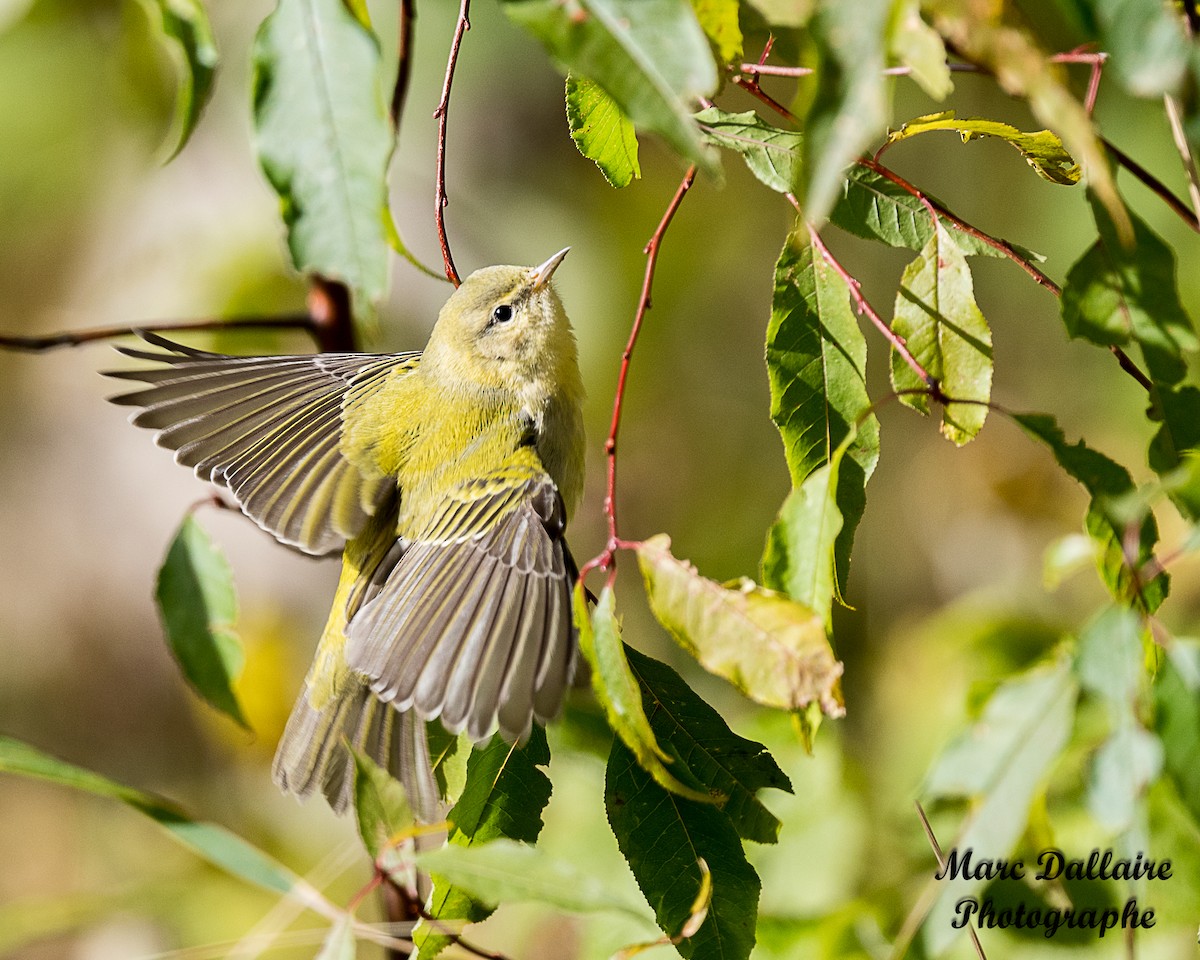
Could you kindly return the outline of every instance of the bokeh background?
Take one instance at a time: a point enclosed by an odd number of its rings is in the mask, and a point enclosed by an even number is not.
[[[0,731],[131,785],[169,795],[197,815],[226,824],[346,900],[370,875],[350,822],[277,794],[268,764],[334,591],[337,566],[287,552],[238,515],[204,508],[198,516],[233,562],[249,663],[239,688],[255,733],[252,738],[206,708],[188,691],[163,643],[152,599],[155,572],[185,510],[210,492],[103,399],[119,389],[97,373],[122,362],[106,345],[36,355],[0,353]],[[687,665],[646,611],[633,558],[623,558],[617,597],[630,643],[681,668],[742,734],[768,742],[797,791],[763,798],[785,822],[780,845],[750,851],[763,879],[764,957],[798,955],[769,949],[770,930],[836,913],[868,943],[903,917],[934,869],[912,805],[931,758],[963,722],[978,691],[1050,650],[1104,601],[1099,582],[1088,570],[1050,591],[1043,585],[1042,554],[1056,539],[1080,531],[1085,500],[1044,451],[995,414],[977,441],[959,451],[938,436],[936,424],[892,403],[881,410],[883,455],[869,492],[836,641],[845,669],[846,720],[826,723],[809,758],[784,717],[766,713]],[[255,165],[249,116],[249,47],[268,2],[211,4],[222,61],[214,98],[190,146],[165,166],[176,71],[137,3],[112,0],[0,0],[0,331],[24,333],[300,309],[305,285],[289,270],[276,200]],[[756,574],[766,529],[789,487],[780,444],[769,418],[763,347],[774,261],[792,222],[792,210],[727,156],[724,183],[698,182],[665,240],[653,301],[631,375],[620,455],[621,532],[633,538],[669,531],[677,552],[716,580]],[[582,559],[601,547],[602,449],[620,352],[636,305],[647,241],[683,170],[651,140],[642,142],[642,180],[618,193],[575,150],[566,132],[561,76],[491,0],[477,0],[456,77],[449,145],[447,224],[460,271],[496,262],[535,263],[568,243],[573,249],[557,280],[578,334],[589,399],[590,482],[571,540]],[[180,956],[222,956],[274,907],[274,899],[204,866],[126,808],[38,783],[0,776],[0,952],[33,960],[139,958],[197,946]],[[995,399],[1010,409],[1054,412],[1064,427],[1147,478],[1145,395],[1104,351],[1067,340],[1054,298],[1006,261],[973,260],[977,298],[995,333]],[[893,148],[887,162],[981,228],[1038,250],[1059,282],[1095,234],[1082,191],[1044,183],[1003,143],[961,144],[930,135]],[[421,0],[411,89],[392,172],[393,215],[411,249],[437,266],[433,220],[434,120],[457,3]],[[632,884],[603,818],[603,760],[565,745],[575,735],[558,729],[544,844],[550,851]],[[474,937],[519,958],[601,957],[641,935],[610,919],[561,918],[520,906],[504,910]],[[1184,178],[1159,106],[1125,99],[1112,83],[1101,85],[1098,122],[1111,139],[1184,195]],[[416,349],[423,343],[449,288],[396,260],[376,349]],[[1180,293],[1194,317],[1200,307],[1200,240],[1141,186],[1121,177],[1127,200],[1180,254]],[[827,239],[886,317],[907,256],[828,230]],[[1144,938],[1148,957],[1193,956],[1191,882],[1153,888],[1161,925]],[[1027,110],[983,78],[956,74],[952,108],[1037,129]],[[1179,563],[1165,619],[1179,634],[1196,630],[1196,566]],[[234,333],[191,341],[232,352],[309,351],[303,336]],[[1072,807],[1059,809],[1049,806],[1063,846],[1102,846],[1096,826]],[[893,85],[896,122],[939,108],[906,79]],[[885,344],[868,329],[872,395],[887,392]],[[370,4],[385,45],[395,45],[395,4]],[[301,933],[270,956],[313,957],[319,937]],[[1196,864],[1196,836],[1176,833],[1164,855]],[[1067,956],[1076,950],[1024,940],[1021,956]],[[1113,940],[1078,948],[1082,956],[1122,956]],[[728,109],[753,109],[750,98],[732,89],[719,100]],[[794,85],[763,82],[786,101]],[[1167,544],[1182,532],[1163,516]]]

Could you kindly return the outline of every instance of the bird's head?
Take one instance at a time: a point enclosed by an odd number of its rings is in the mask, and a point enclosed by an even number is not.
[[[484,267],[467,277],[442,308],[427,347],[422,366],[436,367],[438,374],[489,388],[521,388],[541,384],[553,390],[555,382],[577,369],[575,341],[561,301],[549,281],[569,250],[563,249],[537,267],[503,266]]]

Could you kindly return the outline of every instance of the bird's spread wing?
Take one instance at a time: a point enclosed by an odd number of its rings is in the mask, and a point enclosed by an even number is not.
[[[569,592],[576,569],[563,539],[565,520],[562,500],[549,476],[525,472],[498,474],[462,485],[443,505],[426,529],[406,543],[404,552],[376,594],[349,623],[347,657],[350,668],[367,676],[376,695],[427,719],[438,717],[449,731],[465,730],[478,742],[498,728],[510,740],[527,734],[534,717],[545,722],[557,713],[573,669],[574,645]]]
[[[313,555],[339,550],[347,539],[356,535],[394,488],[394,481],[347,458],[341,447],[343,410],[377,388],[390,376],[416,368],[420,354],[342,354],[236,357],[195,350],[146,333],[146,340],[171,352],[118,348],[126,356],[158,362],[157,367],[107,372],[106,376],[145,383],[147,387],[111,398],[114,403],[144,408],[131,419],[136,425],[156,430],[156,443],[176,451],[176,462],[193,467],[197,475],[228,488],[245,513],[281,541]]]

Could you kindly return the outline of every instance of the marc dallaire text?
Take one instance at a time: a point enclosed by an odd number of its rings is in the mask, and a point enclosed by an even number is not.
[[[1060,928],[1097,930],[1100,938],[1119,925],[1121,929],[1150,928],[1155,925],[1154,910],[1149,908],[1139,909],[1135,898],[1130,898],[1120,910],[1114,907],[1074,909],[1059,909],[1037,906],[1029,908],[1023,903],[997,909],[990,898],[964,897],[957,902],[952,927],[959,930],[973,921],[978,928],[1005,928],[1042,929],[1046,938],[1052,937]],[[1168,880],[1172,874],[1171,860],[1151,860],[1138,853],[1133,859],[1116,857],[1112,851],[1095,849],[1084,859],[1070,859],[1059,849],[1046,849],[1039,854],[1033,879],[1042,881],[1063,878],[1070,880]],[[973,859],[973,850],[969,848],[961,852],[953,848],[935,877],[939,880],[963,878],[975,880],[1022,879],[1026,878],[1026,867],[1022,859]]]

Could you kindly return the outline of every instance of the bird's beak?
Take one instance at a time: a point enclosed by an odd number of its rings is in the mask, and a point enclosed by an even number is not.
[[[543,263],[531,270],[530,275],[533,285],[533,290],[538,290],[544,287],[548,282],[569,251],[569,246],[558,252]]]

